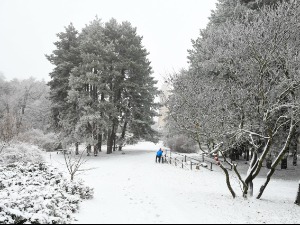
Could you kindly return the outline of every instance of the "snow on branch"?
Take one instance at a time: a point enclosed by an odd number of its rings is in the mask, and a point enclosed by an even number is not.
[[[254,136],[260,137],[264,139],[270,139],[270,137],[268,137],[258,134],[254,132],[249,131],[244,129],[240,130],[245,133],[247,133]]]

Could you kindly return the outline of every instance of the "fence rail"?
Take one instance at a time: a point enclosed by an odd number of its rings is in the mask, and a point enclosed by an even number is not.
[[[164,161],[171,165],[173,165],[177,167],[179,166],[183,169],[193,170],[194,168],[199,171],[200,167],[202,167],[211,171],[213,171],[213,166],[215,166],[219,167],[216,161],[212,158],[207,157],[204,153],[198,156],[200,157],[189,157],[189,156],[178,153],[170,152],[172,151],[167,151],[167,153],[164,157]],[[230,170],[234,169],[231,167],[232,168],[227,168]]]

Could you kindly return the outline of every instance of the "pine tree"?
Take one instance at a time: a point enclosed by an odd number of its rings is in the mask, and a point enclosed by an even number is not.
[[[61,123],[64,117],[65,117],[69,114],[69,110],[72,106],[68,103],[67,99],[70,88],[69,83],[69,79],[72,69],[79,65],[81,61],[80,52],[78,48],[79,44],[78,35],[78,31],[74,27],[72,23],[69,26],[65,28],[65,32],[62,32],[57,35],[59,39],[55,44],[56,48],[51,55],[46,55],[47,58],[55,67],[53,71],[50,75],[52,80],[49,82],[50,90],[50,98],[52,102],[52,117],[53,121],[54,129],[58,131],[64,131],[63,127]]]
[[[157,133],[150,127],[154,124],[153,119],[157,114],[155,110],[159,107],[154,102],[155,98],[158,94],[157,88],[155,86],[156,82],[151,75],[152,75],[152,69],[150,65],[151,64],[147,57],[149,53],[147,51],[142,45],[142,37],[137,35],[137,29],[133,27],[129,22],[124,22],[118,26],[116,21],[114,19],[106,24],[106,36],[113,40],[118,57],[118,61],[115,68],[117,76],[114,85],[114,103],[119,115],[119,121],[115,116],[113,127],[117,124],[120,131],[120,135],[118,138],[119,150],[122,150],[122,145],[126,140],[126,134],[127,132],[132,134],[131,142],[142,139],[151,140],[155,140]],[[116,134],[112,134],[112,138],[116,143]]]
[[[105,60],[107,56],[107,52],[109,51],[109,45],[106,46],[104,41],[103,26],[100,20],[97,18],[84,28],[80,36],[81,41],[80,44],[82,62],[80,65],[73,69],[70,79],[71,90],[69,92],[69,102],[75,105],[78,117],[78,120],[75,126],[76,137],[90,145],[94,146],[96,152],[101,150],[103,135],[107,126],[106,112],[110,110],[111,106],[107,102],[107,98],[109,94],[107,74]]]
[[[53,94],[52,101],[58,102],[62,112],[57,117],[61,126],[68,131],[68,136],[75,137],[76,141],[80,140],[94,146],[96,152],[101,149],[102,144],[106,141],[107,145],[107,153],[111,154],[118,144],[121,150],[128,133],[132,134],[132,141],[136,141],[140,139],[155,140],[157,133],[151,128],[154,123],[153,119],[156,115],[156,110],[159,106],[153,102],[158,93],[152,73],[152,69],[147,58],[148,54],[147,50],[142,46],[142,37],[138,36],[136,30],[127,22],[120,24],[114,19],[111,20],[104,25],[99,18],[97,18],[84,28],[77,39],[76,46],[77,64],[72,64],[73,68],[69,67],[68,74],[61,74],[53,73],[52,90]],[[55,81],[62,80],[64,81],[66,98],[58,98],[57,94],[61,87],[57,88]],[[60,59],[58,65],[65,66],[65,61]],[[65,58],[69,60],[74,58]]]

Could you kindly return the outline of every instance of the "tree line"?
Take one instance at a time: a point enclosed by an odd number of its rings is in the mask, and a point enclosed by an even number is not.
[[[118,23],[114,18],[106,23],[97,18],[83,28],[80,32],[71,24],[62,32],[57,35],[59,39],[55,44],[56,48],[47,58],[55,67],[51,74],[50,89],[52,127],[66,143],[85,143],[90,146],[94,146],[95,152],[102,151],[102,146],[107,144],[107,153],[111,154],[117,147],[120,152],[126,143],[135,143],[139,140],[157,141],[158,133],[152,128],[159,104],[154,101],[159,92],[156,86],[157,82],[152,76],[153,72],[151,67],[151,63],[147,57],[149,54],[142,44],[142,37],[137,34],[137,30],[128,22]]]
[[[39,130],[42,132],[49,132],[50,128],[50,111],[49,88],[45,81],[38,81],[32,78],[20,81],[16,79],[9,81],[5,79],[4,75],[0,75],[0,143],[4,143],[8,144],[15,140],[18,135],[25,133],[33,129]]]
[[[209,24],[206,29],[202,30],[199,38],[193,41],[193,47],[189,52],[189,68],[181,71],[171,76],[169,82],[173,87],[167,105],[169,111],[166,139],[176,136],[184,136],[195,142],[204,153],[215,157],[217,162],[227,175],[227,183],[232,195],[237,196],[231,187],[230,180],[225,164],[232,166],[242,186],[243,196],[253,195],[253,182],[260,173],[264,162],[271,154],[275,156],[264,184],[261,188],[257,198],[261,197],[281,160],[291,151],[296,151],[297,140],[299,136],[300,108],[299,90],[300,86],[299,54],[300,44],[300,1],[281,1],[219,0],[217,8],[212,14]],[[239,173],[237,164],[230,162],[227,158],[233,148],[250,152],[251,160],[247,176],[244,180]],[[218,158],[221,154],[225,160],[223,164]]]

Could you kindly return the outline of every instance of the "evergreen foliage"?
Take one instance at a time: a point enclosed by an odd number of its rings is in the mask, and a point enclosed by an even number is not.
[[[96,154],[105,142],[107,146],[108,155],[119,146],[119,151],[127,143],[135,143],[141,139],[153,141],[157,140],[157,132],[152,129],[158,106],[154,101],[159,92],[155,86],[157,82],[153,79],[151,64],[147,57],[149,53],[142,45],[142,37],[137,34],[137,30],[128,22],[118,23],[114,18],[104,24],[98,17],[91,22],[79,34],[71,24],[65,32],[59,34],[60,41],[56,43],[57,48],[48,59],[56,66],[52,74],[52,80],[49,84],[51,88],[51,99],[53,104],[52,113],[57,128],[69,142],[84,142],[93,146]]]
[[[63,128],[60,122],[63,118],[67,117],[70,106],[67,101],[68,93],[70,89],[69,82],[70,73],[74,67],[78,65],[81,61],[79,48],[78,32],[72,24],[65,28],[65,32],[62,32],[56,35],[59,39],[55,44],[56,48],[51,55],[46,55],[47,58],[55,67],[53,71],[50,75],[52,80],[49,82],[50,92],[50,97],[52,104],[52,114],[53,128],[57,131],[61,131]]]

